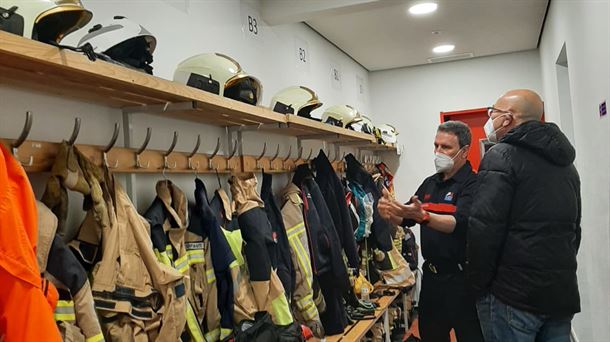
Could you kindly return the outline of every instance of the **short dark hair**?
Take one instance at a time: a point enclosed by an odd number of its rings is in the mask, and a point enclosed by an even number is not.
[[[438,132],[444,132],[453,134],[457,136],[460,148],[462,148],[467,145],[471,145],[471,137],[472,139],[471,132],[469,126],[462,122],[458,121],[452,121],[448,121],[443,123],[438,126]]]

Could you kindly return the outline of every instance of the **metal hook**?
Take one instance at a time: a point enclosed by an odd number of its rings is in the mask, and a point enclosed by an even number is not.
[[[227,165],[226,169],[228,170],[232,170],[234,169],[231,165],[230,161],[235,155],[237,151],[238,145],[238,143],[236,139],[233,145],[233,148],[229,156],[226,156],[225,159],[227,163]]]
[[[11,146],[13,156],[24,166],[33,166],[33,156],[30,156],[27,163],[20,161],[18,155],[18,149],[23,143],[26,139],[30,133],[33,120],[32,114],[29,110],[26,113],[26,118],[24,126],[20,135],[13,143]]]
[[[103,150],[103,162],[105,167],[110,168],[117,168],[118,166],[118,160],[115,161],[114,165],[109,165],[108,161],[107,154],[114,146],[117,140],[120,129],[119,123],[115,123],[113,135],[110,141],[107,145]]]
[[[174,132],[173,139],[171,144],[169,148],[163,155],[163,162],[164,160],[163,167],[163,174],[165,178],[165,170],[168,169],[175,169],[176,167],[176,163],[174,160],[173,166],[170,166],[168,162],[168,157],[173,151],[177,142],[178,138],[178,134],[175,130]]]
[[[144,141],[140,148],[136,151],[136,168],[148,168],[150,165],[150,161],[147,161],[146,167],[141,164],[140,157],[141,153],[145,150],[150,140],[151,136],[152,129],[148,126],[146,136]]]
[[[291,146],[290,144],[288,153],[286,157],[282,159],[282,168],[285,168],[285,162],[289,160],[287,159],[290,159],[292,151],[292,144]]]
[[[313,149],[314,148],[310,149],[310,152],[308,156],[305,160],[306,161],[312,160],[311,159],[313,153]]]
[[[280,145],[278,143],[276,151],[274,155],[270,160],[270,166],[272,170],[274,169],[273,164],[274,161],[278,159],[280,149]]]
[[[220,147],[220,136],[217,140],[217,143],[215,148],[212,154],[208,156],[208,169],[211,170],[213,169],[212,161],[219,151]]]
[[[198,133],[196,145],[192,152],[187,156],[188,166],[188,168],[196,172],[199,167],[199,162],[197,162],[196,166],[193,166],[192,159],[199,149],[201,140],[200,137],[200,135]]]
[[[74,123],[73,131],[72,132],[71,136],[68,141],[68,145],[73,146],[75,142],[78,137],[80,130],[81,122],[81,118],[77,117],[76,116]]]
[[[260,161],[264,156],[266,152],[267,144],[265,141],[262,153],[260,154],[258,158],[255,159],[256,163],[256,169],[262,169],[261,164],[260,166]]]

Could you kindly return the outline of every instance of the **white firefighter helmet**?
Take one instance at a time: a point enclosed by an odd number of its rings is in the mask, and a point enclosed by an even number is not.
[[[353,120],[357,118],[358,113],[356,109],[348,105],[336,105],[330,107],[326,109],[322,116],[322,122],[327,123],[332,125],[346,128]]]
[[[352,130],[369,134],[374,134],[375,127],[369,117],[360,113],[358,113],[357,117],[351,122],[346,125],[346,128],[352,129]]]
[[[274,111],[284,114],[295,114],[304,117],[311,118],[310,112],[322,105],[322,102],[320,102],[315,92],[309,88],[302,86],[293,86],[284,89],[277,93],[272,99],[270,108]]]
[[[203,90],[254,105],[258,104],[262,96],[262,85],[258,79],[245,73],[237,61],[228,56],[217,53],[207,53],[193,56],[181,62],[178,66],[174,74],[174,81],[182,83]]]
[[[384,144],[396,144],[397,142],[397,137],[399,133],[398,132],[394,126],[387,124],[381,124],[376,127],[379,131],[380,138],[381,140]]]
[[[92,13],[84,8],[80,0],[0,0],[0,30],[5,30],[8,26],[8,31],[32,39],[47,43],[59,43],[66,35],[79,29],[86,25],[92,19]]]
[[[147,30],[137,23],[122,16],[115,16],[111,19],[97,24],[92,27],[84,37],[79,41],[78,46],[81,47],[87,43],[91,44],[94,52],[104,54],[116,61],[152,73],[152,68],[150,65],[153,60],[153,53],[157,44],[156,38]]]

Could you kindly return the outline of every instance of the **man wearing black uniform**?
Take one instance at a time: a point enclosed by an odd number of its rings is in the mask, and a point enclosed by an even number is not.
[[[437,173],[425,179],[408,204],[402,204],[385,195],[379,202],[378,209],[383,217],[403,226],[412,226],[419,222],[421,230],[422,254],[424,258],[422,287],[419,302],[419,330],[423,342],[449,341],[450,330],[454,329],[459,342],[476,342],[483,341],[473,295],[466,288],[464,269],[466,264],[466,239],[470,208],[477,185],[477,178],[467,158],[472,135],[467,125],[457,121],[450,121],[439,125],[435,139],[435,164]]]

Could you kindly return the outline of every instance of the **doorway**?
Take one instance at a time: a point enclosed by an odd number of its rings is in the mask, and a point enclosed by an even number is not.
[[[561,129],[573,146],[575,146],[574,135],[574,126],[572,106],[569,73],[569,68],[566,43],[564,43],[556,61],[556,70],[558,98],[560,117],[560,123]]]

